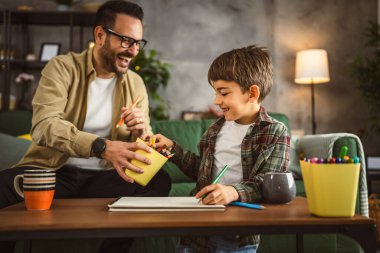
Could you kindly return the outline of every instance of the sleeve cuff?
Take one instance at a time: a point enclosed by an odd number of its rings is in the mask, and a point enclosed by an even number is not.
[[[91,153],[92,145],[93,141],[98,138],[98,136],[94,134],[83,132],[79,131],[81,132],[78,132],[76,139],[74,140],[73,147],[74,152],[78,154],[81,157],[87,158],[91,157]]]

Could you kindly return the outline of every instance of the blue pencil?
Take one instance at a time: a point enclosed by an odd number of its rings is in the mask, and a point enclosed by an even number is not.
[[[261,210],[265,209],[265,207],[261,205],[255,204],[247,203],[236,201],[232,202],[229,205],[233,206],[237,206],[249,208]]]

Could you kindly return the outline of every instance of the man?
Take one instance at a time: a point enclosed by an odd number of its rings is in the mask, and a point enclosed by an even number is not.
[[[73,53],[58,56],[49,61],[43,71],[33,102],[33,116],[31,134],[34,141],[21,161],[12,168],[0,172],[0,208],[22,201],[15,191],[13,185],[13,178],[28,168],[44,168],[56,170],[56,187],[55,198],[79,198],[132,196],[167,196],[170,190],[170,178],[164,171],[160,171],[145,188],[133,183],[133,179],[125,175],[124,170],[128,169],[140,173],[144,172],[130,163],[131,158],[149,164],[150,160],[136,153],[135,149],[142,149],[149,152],[150,148],[142,143],[134,143],[135,139],[149,131],[148,100],[146,89],[142,79],[128,68],[131,61],[147,43],[143,38],[143,9],[135,3],[117,0],[104,3],[98,10],[93,31],[96,46],[79,54]],[[122,114],[125,123],[120,127],[115,127]],[[108,244],[100,250],[112,252]],[[136,100],[137,106],[131,106]]]

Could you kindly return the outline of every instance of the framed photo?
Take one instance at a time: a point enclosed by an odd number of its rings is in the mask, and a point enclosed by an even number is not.
[[[181,119],[184,120],[199,120],[205,118],[205,112],[203,111],[182,111],[181,115]]]
[[[40,56],[39,60],[42,61],[49,61],[52,57],[57,56],[60,52],[60,48],[61,44],[59,43],[42,43],[40,52]]]

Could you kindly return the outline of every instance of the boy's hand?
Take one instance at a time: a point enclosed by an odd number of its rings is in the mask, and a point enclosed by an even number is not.
[[[221,204],[226,205],[233,201],[234,201],[238,200],[239,196],[237,191],[236,190],[233,186],[218,184],[211,184],[201,189],[201,190],[194,196],[199,199],[204,195],[206,196],[202,199],[202,204]]]
[[[154,148],[159,148],[163,146],[164,145],[166,145],[167,148],[170,148],[174,146],[174,142],[163,135],[161,134],[158,134],[151,136],[151,138],[155,138],[155,143]]]

